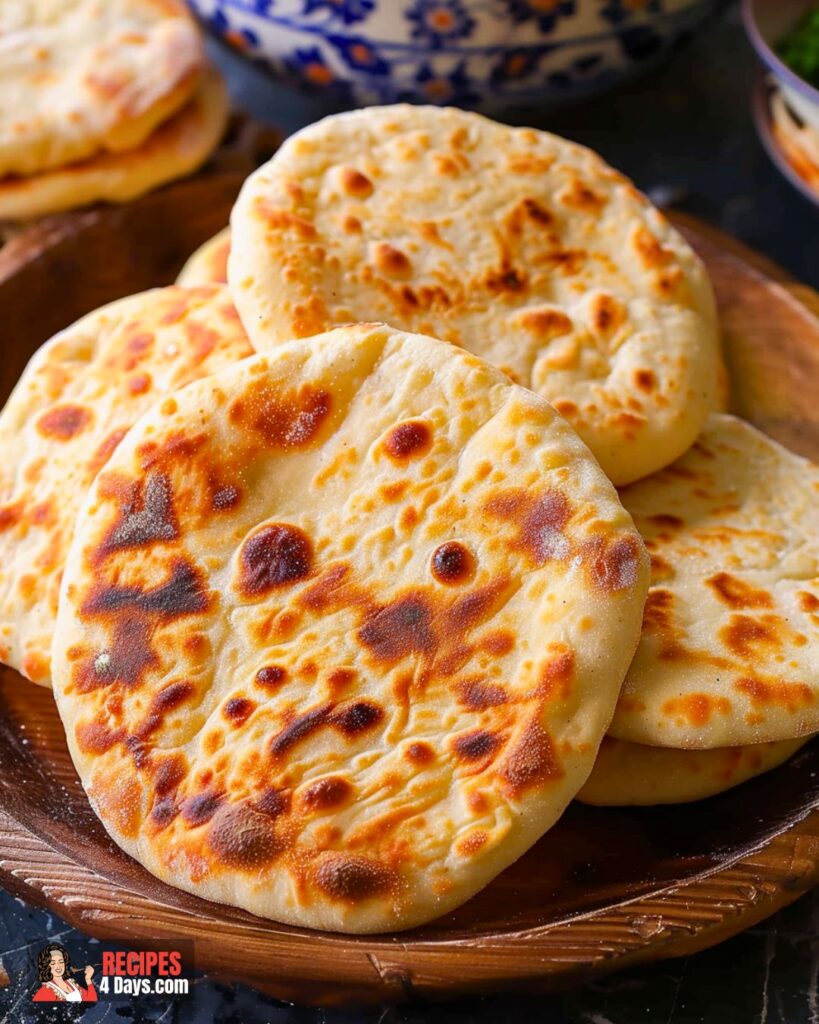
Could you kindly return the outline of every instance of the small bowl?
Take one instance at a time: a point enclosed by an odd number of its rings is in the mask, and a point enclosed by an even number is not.
[[[782,61],[773,48],[798,21],[805,12],[815,6],[815,0],[743,0],[742,10],[745,29],[755,50],[772,75],[786,102],[803,123],[819,134],[819,90],[801,78]]]
[[[779,88],[772,76],[764,74],[761,70],[751,92],[751,110],[757,133],[772,162],[793,187],[815,206],[819,207],[819,191],[811,182],[810,178],[788,152],[779,137],[773,122],[772,103],[776,98]]]
[[[216,33],[268,67],[278,79],[321,90],[345,106],[406,101],[496,108],[535,102],[543,106],[598,93],[651,66],[683,38],[691,34],[725,0],[188,0],[189,4]]]

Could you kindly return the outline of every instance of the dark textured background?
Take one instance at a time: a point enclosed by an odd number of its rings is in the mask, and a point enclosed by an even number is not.
[[[225,986],[197,977],[190,998],[177,1002],[119,999],[84,1009],[45,1005],[38,1010],[30,1003],[37,950],[50,938],[66,944],[75,963],[99,962],[100,944],[67,927],[61,920],[0,892],[0,959],[9,981],[0,991],[0,1024],[80,1018],[88,1024],[143,1024],[409,1024],[472,1024],[538,1021],[576,1024],[819,1024],[819,889],[769,921],[716,948],[696,956],[624,973],[563,995],[535,998],[500,996],[437,1007],[325,1011],[286,1006],[242,986]],[[528,110],[514,119],[549,129],[592,146],[662,204],[670,203],[713,223],[765,253],[807,283],[819,288],[819,213],[778,175],[756,139],[747,99],[756,71],[755,61],[742,32],[736,10],[731,10],[658,71],[608,96],[544,116]],[[290,132],[322,113],[314,102],[275,87],[232,55],[215,47],[214,54],[228,73],[236,102]]]

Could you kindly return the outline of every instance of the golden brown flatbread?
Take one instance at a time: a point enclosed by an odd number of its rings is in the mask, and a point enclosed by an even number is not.
[[[183,106],[192,97],[204,65],[204,49],[193,18],[180,0],[4,0],[0,5],[0,180],[7,175],[30,176],[90,158],[98,153],[127,151],[141,145],[159,125]]]
[[[672,804],[697,801],[721,793],[781,765],[809,741],[809,737],[743,746],[697,750],[678,750],[666,747],[652,747],[606,736],[602,742],[594,769],[576,798],[581,802],[597,806],[618,806]]]
[[[177,284],[188,287],[193,287],[210,284],[227,284],[227,264],[230,248],[230,227],[224,229],[197,249],[186,262],[177,279]]]
[[[0,416],[0,449],[4,455],[0,470],[0,659],[37,683],[50,686],[50,654],[61,577],[77,513],[95,477],[130,427],[159,397],[199,377],[224,368],[252,352],[226,289],[213,286],[194,290],[175,288],[159,289],[117,301],[84,317],[48,341],[33,357]]]
[[[27,177],[9,177],[0,179],[0,220],[23,221],[100,201],[115,203],[127,202],[163,184],[193,172],[203,164],[220,143],[227,123],[229,108],[227,91],[218,72],[210,69],[202,78],[192,99],[136,148],[123,152],[99,154],[82,161]]]
[[[228,272],[233,296],[255,348],[263,352],[292,337],[305,337],[343,322],[376,319],[464,346],[552,402],[580,434],[613,482],[625,485],[670,463],[694,442],[707,414],[720,405],[720,362],[714,301],[705,269],[684,239],[632,185],[589,150],[547,133],[508,127],[460,110],[397,105],[351,112],[324,119],[292,136],[246,183],[232,214],[233,242]]]
[[[690,452],[655,476],[620,491],[646,543],[652,560],[652,583],[646,605],[642,639],[626,679],[610,731],[614,736],[644,744],[681,748],[725,747],[788,739],[819,732],[819,468],[795,455],[738,418],[715,414]]]
[[[349,933],[410,928],[461,904],[531,845],[558,818],[589,772],[637,639],[648,572],[643,546],[616,493],[587,449],[553,408],[475,357],[444,343],[377,325],[357,325],[292,343],[196,383],[154,406],[119,446],[83,505],[67,565],[53,654],[55,692],[75,764],[99,817],[118,844],[162,879],[189,891],[288,923]]]

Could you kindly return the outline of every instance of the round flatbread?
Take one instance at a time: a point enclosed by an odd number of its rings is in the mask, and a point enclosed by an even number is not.
[[[227,263],[231,241],[230,227],[227,227],[203,244],[192,254],[183,267],[177,279],[177,285],[188,287],[193,287],[210,284],[227,284]]]
[[[809,737],[753,745],[699,750],[678,750],[670,748],[652,747],[606,736],[601,745],[593,771],[576,798],[581,802],[596,806],[629,806],[686,803],[714,796],[779,766],[809,741]]]
[[[741,420],[728,415],[712,415],[700,439],[682,459],[651,478],[622,490],[621,497],[645,540],[652,559],[652,579],[640,645],[628,673],[610,732],[618,737],[652,745],[685,748],[737,746],[809,735],[819,729],[819,468],[794,455]]]
[[[77,513],[95,476],[132,424],[159,397],[199,377],[223,369],[252,352],[225,288],[212,287],[192,290],[171,287],[123,299],[95,311],[51,339],[33,357],[0,416],[0,605],[0,659],[37,683],[50,685],[50,651],[57,609],[59,585]]]
[[[223,81],[216,70],[210,70],[203,77],[194,96],[186,106],[163,124],[140,146],[130,151],[97,155],[81,162],[25,178],[7,178],[0,180],[0,219],[25,220],[101,201],[116,203],[127,202],[167,182],[194,172],[218,146],[223,136],[229,113],[229,100]]]
[[[707,414],[719,402],[719,358],[714,301],[705,270],[686,242],[631,184],[589,150],[540,131],[509,128],[472,113],[431,107],[395,106],[363,110],[327,118],[289,138],[271,160],[248,179],[234,209],[229,278],[236,303],[254,346],[263,351],[290,337],[308,336],[340,322],[375,319],[451,341],[481,356],[550,401],[575,428],[615,484],[631,482],[671,462],[693,443]]]
[[[0,178],[6,175],[31,175],[73,163],[105,151],[117,152],[138,146],[193,95],[204,61],[203,47],[196,25],[182,3],[172,0],[4,0],[0,7]]]
[[[590,771],[637,637],[648,572],[642,544],[615,492],[583,444],[550,406],[475,357],[438,341],[376,325],[359,325],[292,343],[184,390],[147,413],[100,475],[81,513],[66,570],[54,649],[55,691],[75,764],[98,814],[116,842],[164,881],[286,923],[349,932],[407,929],[461,904],[531,845],[556,820]]]

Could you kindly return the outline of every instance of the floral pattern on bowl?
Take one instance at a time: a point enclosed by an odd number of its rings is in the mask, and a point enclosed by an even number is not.
[[[655,61],[700,24],[715,5],[715,0],[188,0],[191,6],[222,38],[267,65],[282,80],[327,91],[343,102],[362,104],[405,101],[500,106],[524,102],[549,103],[604,90]]]

